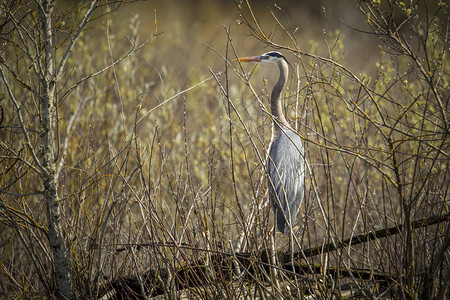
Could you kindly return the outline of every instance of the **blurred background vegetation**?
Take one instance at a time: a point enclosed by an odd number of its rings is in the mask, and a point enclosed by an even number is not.
[[[275,68],[250,65],[241,66],[232,60],[238,56],[258,55],[271,50],[282,51],[293,67],[283,101],[291,123],[305,141],[308,165],[306,200],[298,218],[298,247],[305,249],[341,240],[367,232],[407,223],[417,219],[448,214],[449,197],[448,140],[448,6],[440,1],[262,1],[254,2],[165,0],[136,2],[101,6],[83,31],[58,82],[54,118],[56,165],[60,167],[58,191],[61,202],[61,223],[68,249],[77,296],[95,299],[111,281],[127,274],[139,274],[148,270],[177,270],[190,262],[216,252],[249,252],[263,249],[270,243],[272,216],[267,200],[265,173],[265,155],[271,139],[271,118],[267,111],[271,89],[278,75]],[[52,260],[45,237],[46,217],[41,195],[32,193],[45,189],[38,175],[20,161],[30,161],[30,155],[23,146],[24,138],[18,131],[18,118],[3,85],[0,89],[2,113],[0,133],[2,139],[0,229],[0,295],[9,298],[52,296],[55,277],[42,271],[51,267]],[[362,289],[364,297],[378,293],[414,298],[419,295],[444,296],[446,289],[442,287],[448,277],[448,222],[418,230],[408,229],[399,235],[330,253],[324,253],[308,260],[323,267],[311,289],[324,298],[340,297],[340,287],[327,274],[327,267],[347,269],[362,268],[389,274],[398,280],[387,287],[372,286]],[[54,19],[56,58],[65,52],[69,27],[79,23],[86,6],[78,1],[59,1]],[[39,144],[39,106],[27,90],[15,83],[12,90],[25,108],[26,123],[37,148]],[[29,72],[30,63],[21,58],[13,44],[1,45],[2,62],[14,61],[13,67],[30,85],[37,84]],[[155,33],[149,43],[111,68],[78,84],[78,80],[104,69]],[[217,295],[218,291],[194,292],[195,297]],[[4,75],[12,83],[15,75]],[[211,283],[221,281],[212,274]],[[300,290],[298,281],[289,283]],[[157,293],[147,286],[149,294]]]

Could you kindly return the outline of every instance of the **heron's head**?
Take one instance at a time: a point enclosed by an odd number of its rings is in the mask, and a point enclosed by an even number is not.
[[[268,52],[263,54],[259,56],[244,57],[236,59],[237,61],[242,62],[251,62],[260,63],[273,64],[277,64],[284,60],[285,62],[289,64],[284,56],[279,52],[271,51],[273,52]]]

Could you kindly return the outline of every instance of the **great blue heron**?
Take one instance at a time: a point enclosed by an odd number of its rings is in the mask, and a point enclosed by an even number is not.
[[[271,201],[276,225],[278,230],[284,234],[288,233],[295,223],[296,217],[303,199],[304,191],[305,162],[304,157],[304,148],[301,139],[297,133],[291,129],[284,115],[281,103],[281,94],[287,80],[289,72],[289,64],[284,56],[278,52],[269,52],[258,56],[238,58],[237,60],[241,62],[250,62],[272,64],[278,67],[279,71],[279,78],[272,91],[271,98],[271,112],[275,131],[275,135],[272,143],[270,147],[268,164],[269,182],[269,197]]]

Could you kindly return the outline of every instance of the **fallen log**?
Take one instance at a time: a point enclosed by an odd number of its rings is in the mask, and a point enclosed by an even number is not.
[[[397,234],[403,230],[403,224],[355,236],[351,238],[304,250],[296,251],[292,253],[278,252],[277,256],[280,266],[275,266],[270,262],[271,249],[264,249],[258,252],[248,253],[228,253],[197,248],[184,244],[180,245],[155,243],[129,244],[115,250],[119,252],[134,247],[138,248],[151,246],[168,247],[201,251],[207,254],[207,259],[200,259],[189,263],[175,270],[170,270],[163,268],[156,270],[150,270],[141,274],[133,274],[118,278],[103,286],[101,295],[110,295],[114,290],[115,297],[106,299],[143,299],[164,294],[170,289],[180,290],[195,287],[208,288],[208,283],[212,283],[216,279],[220,277],[220,281],[231,281],[234,276],[243,275],[245,280],[249,282],[262,281],[264,272],[269,273],[272,268],[282,269],[289,276],[305,279],[308,274],[322,274],[324,266],[299,262],[303,259],[345,247],[352,246]],[[390,274],[377,272],[372,269],[363,269],[327,267],[326,274],[333,277],[349,277],[361,280],[375,280],[384,286],[400,279]],[[425,218],[411,222],[414,229],[449,221],[450,213],[444,215]],[[290,263],[294,257],[294,266]]]

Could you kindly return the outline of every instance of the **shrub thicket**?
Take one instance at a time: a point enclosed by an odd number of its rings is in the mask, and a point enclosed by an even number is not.
[[[346,56],[346,39],[340,31],[324,30],[324,36],[306,41],[284,10],[275,5],[270,18],[261,18],[247,2],[232,7],[239,16],[238,24],[224,28],[222,48],[209,46],[202,48],[222,63],[208,69],[199,54],[188,53],[194,42],[187,33],[159,32],[157,14],[150,34],[142,34],[141,18],[135,16],[125,21],[113,17],[122,10],[121,1],[91,1],[87,4],[63,4],[52,1],[6,1],[0,4],[0,114],[0,294],[8,298],[59,297],[97,298],[128,283],[128,297],[163,294],[168,298],[183,296],[197,298],[258,296],[263,297],[345,297],[350,291],[354,297],[441,298],[448,296],[449,198],[449,125],[448,6],[444,2],[356,1],[359,22],[353,33],[370,38],[366,64],[353,73],[352,58]],[[284,52],[294,67],[283,98],[288,118],[305,142],[307,164],[306,197],[295,227],[296,244],[293,252],[266,259],[272,248],[271,213],[267,198],[265,161],[272,130],[267,96],[277,75],[265,67],[241,66],[231,60],[256,48],[247,41]],[[275,245],[283,249],[285,238],[275,237]],[[236,31],[247,33],[243,39]]]

